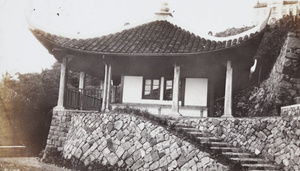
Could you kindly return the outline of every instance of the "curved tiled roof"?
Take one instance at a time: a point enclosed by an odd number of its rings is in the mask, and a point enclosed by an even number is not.
[[[129,29],[117,33],[104,36],[86,39],[72,39],[51,34],[38,29],[31,30],[36,37],[42,42],[50,43],[52,47],[56,47],[91,53],[102,54],[175,54],[204,53],[232,47],[243,43],[255,36],[259,32],[251,33],[248,37],[248,35],[231,40],[223,41],[214,41],[203,38],[181,28],[165,20],[163,21],[154,21]],[[48,46],[48,50],[52,50]]]

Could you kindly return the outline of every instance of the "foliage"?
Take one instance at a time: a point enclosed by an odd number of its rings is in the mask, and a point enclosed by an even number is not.
[[[53,65],[52,69],[43,70],[40,74],[34,73],[21,74],[19,73],[15,74],[16,78],[12,75],[8,73],[5,74],[0,82],[0,116],[5,119],[3,122],[9,123],[11,128],[2,128],[10,131],[11,136],[7,137],[13,139],[13,142],[3,142],[7,145],[12,145],[11,143],[15,145],[25,145],[29,148],[36,149],[35,153],[42,149],[45,144],[51,119],[51,110],[56,104],[58,92],[60,65],[57,63]],[[2,138],[0,134],[0,140]]]
[[[216,33],[215,36],[218,37],[226,37],[236,35],[240,33],[244,32],[253,28],[255,26],[246,26],[239,28],[234,28],[236,27],[229,28],[224,31]]]

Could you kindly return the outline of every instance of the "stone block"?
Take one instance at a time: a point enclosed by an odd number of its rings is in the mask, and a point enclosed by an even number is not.
[[[139,160],[133,164],[131,168],[132,170],[136,170],[143,166],[144,165],[144,161],[143,160]],[[130,165],[129,164],[129,166],[130,166]]]
[[[267,137],[262,131],[259,131],[257,135],[258,136],[260,140],[264,141],[268,138]]]
[[[158,161],[159,159],[159,155],[157,151],[156,150],[151,152],[152,159],[153,163],[154,161]]]
[[[145,123],[141,122],[143,123],[138,124],[139,129],[142,130],[144,129],[145,125]]]
[[[158,143],[164,141],[164,134],[162,133],[160,133],[156,135],[157,144]]]
[[[298,55],[294,53],[290,52],[286,53],[286,58],[294,60],[298,60]]]
[[[171,153],[171,155],[170,155],[172,160],[174,160],[178,158],[179,157],[179,153],[178,155],[177,150],[173,150]]]
[[[131,146],[128,150],[128,155],[130,155],[134,153],[135,151],[135,146]]]
[[[170,164],[169,163],[168,170],[175,170],[175,169],[178,165],[176,161],[177,160],[173,160]]]
[[[157,161],[151,164],[149,169],[152,170],[157,170],[159,167],[159,161]]]
[[[82,152],[84,153],[88,150],[90,146],[89,143],[85,143],[87,144],[84,144],[82,148]]]
[[[107,131],[110,132],[113,130],[114,126],[111,122],[108,122],[106,126]]]
[[[120,120],[119,120],[114,123],[114,127],[116,130],[120,130],[122,127],[123,126],[123,122]]]
[[[77,149],[74,155],[75,157],[79,159],[80,158],[82,154],[82,150],[78,149]]]
[[[116,155],[120,158],[123,154],[125,151],[121,146],[119,146],[116,151]]]
[[[125,162],[129,167],[132,166],[133,162],[134,164],[134,159],[133,161],[132,157],[128,157],[125,161]]]
[[[136,150],[133,154],[133,158],[135,162],[136,161],[140,159],[141,158],[141,154],[140,150]]]
[[[110,165],[114,166],[119,160],[118,156],[116,154],[112,153],[111,153],[106,156],[106,157],[108,161],[110,164]]]
[[[182,155],[177,159],[177,163],[178,167],[180,167],[184,165],[187,161],[184,155]]]

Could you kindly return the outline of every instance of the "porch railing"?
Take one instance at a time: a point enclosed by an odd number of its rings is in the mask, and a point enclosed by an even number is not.
[[[98,110],[101,108],[102,98],[101,99],[102,90],[98,89],[82,89],[72,88],[68,88],[66,92],[66,96],[65,107],[74,109],[89,110]]]

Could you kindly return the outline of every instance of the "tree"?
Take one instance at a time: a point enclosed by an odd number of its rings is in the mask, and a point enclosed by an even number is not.
[[[11,124],[15,127],[10,129],[13,135],[14,142],[21,143],[31,146],[38,151],[44,148],[51,120],[52,113],[51,110],[56,105],[58,93],[60,69],[60,64],[56,63],[50,69],[46,69],[39,73],[28,73],[24,74],[16,73],[17,79],[14,79],[10,74],[6,73],[0,81],[0,117]]]

